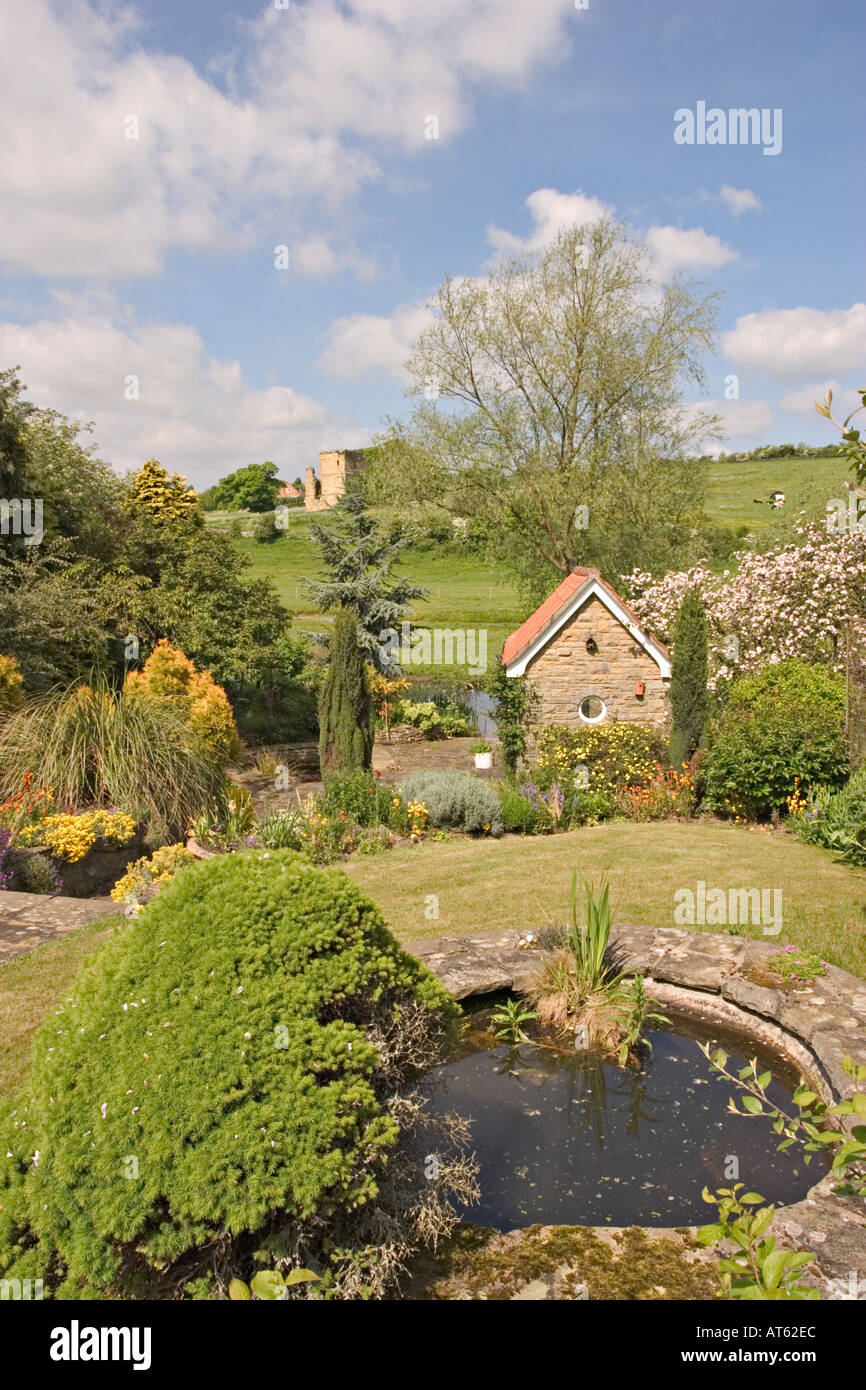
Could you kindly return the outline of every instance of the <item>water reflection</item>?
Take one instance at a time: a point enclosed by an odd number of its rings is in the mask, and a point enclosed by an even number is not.
[[[682,1225],[706,1222],[710,1211],[699,1195],[706,1184],[712,1188],[729,1182],[732,1157],[739,1164],[739,1178],[773,1202],[799,1201],[819,1175],[814,1165],[808,1168],[796,1148],[778,1154],[770,1124],[727,1112],[730,1084],[713,1071],[697,1044],[712,1035],[705,1029],[681,1022],[676,1027],[652,1032],[653,1049],[638,1067],[620,1068],[596,1053],[565,1054],[543,1046],[492,1047],[476,1022],[476,1051],[437,1071],[431,1105],[438,1110],[459,1110],[473,1120],[473,1143],[481,1168],[482,1202],[465,1214],[474,1221],[505,1230],[532,1223]],[[787,1075],[779,1057],[765,1055],[762,1062],[774,1072],[773,1099],[784,1104],[796,1079]],[[727,1035],[718,1039],[739,1067],[755,1054],[754,1044]]]

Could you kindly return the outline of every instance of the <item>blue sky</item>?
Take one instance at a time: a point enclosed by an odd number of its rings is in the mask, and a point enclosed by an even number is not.
[[[94,424],[100,452],[123,471],[153,454],[203,486],[234,467],[269,456],[292,478],[326,448],[363,445],[385,416],[404,410],[402,362],[429,313],[424,303],[446,272],[480,275],[496,251],[540,247],[561,225],[612,210],[646,238],[662,275],[681,272],[723,293],[719,356],[707,362],[709,399],[724,417],[732,450],[783,438],[827,442],[834,437],[809,404],[830,385],[850,403],[866,367],[866,309],[863,290],[862,98],[856,62],[866,23],[860,0],[736,0],[723,6],[611,0],[441,0],[288,0],[283,6],[204,0],[123,6],[0,0],[0,180],[5,206],[0,232],[0,361],[20,364],[31,398]],[[675,144],[675,111],[699,104],[781,110],[781,151],[769,156],[756,144]],[[290,269],[274,269],[277,245],[289,247]],[[738,376],[739,400],[723,399],[728,375]],[[429,114],[439,117],[439,139],[424,138]]]

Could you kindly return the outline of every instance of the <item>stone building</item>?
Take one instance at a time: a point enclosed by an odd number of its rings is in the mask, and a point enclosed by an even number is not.
[[[666,732],[670,722],[668,691],[672,661],[667,648],[641,625],[636,615],[594,568],[576,568],[506,642],[501,660],[509,676],[526,676],[536,698],[535,721],[538,726],[554,724],[575,728],[614,720],[652,725]]]
[[[317,477],[313,466],[307,467],[305,475],[305,508],[309,511],[327,510],[336,503],[345,491],[347,479],[360,474],[366,465],[366,457],[363,450],[320,451],[319,460],[319,476]]]

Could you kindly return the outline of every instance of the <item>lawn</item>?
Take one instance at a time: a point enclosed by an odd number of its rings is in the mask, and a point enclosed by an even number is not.
[[[104,918],[95,923],[69,932],[55,940],[16,957],[0,966],[0,1100],[19,1088],[28,1070],[30,1046],[33,1034],[48,1012],[64,997],[86,956],[109,938],[113,931],[112,920]]]
[[[615,921],[673,928],[676,889],[695,888],[699,878],[709,887],[781,889],[783,926],[778,945],[796,944],[821,953],[824,959],[866,978],[866,872],[835,863],[824,850],[802,844],[789,835],[715,824],[664,822],[641,824],[617,822],[552,836],[512,837],[481,842],[458,837],[447,843],[430,843],[392,850],[387,858],[358,859],[345,863],[345,871],[380,907],[387,922],[402,940],[504,928],[537,928],[566,913],[572,870],[597,885],[605,874],[610,882]],[[745,937],[764,939],[761,926],[748,924],[739,929]],[[435,897],[439,919],[424,915]],[[726,930],[709,925],[704,931]]]
[[[509,928],[536,929],[566,912],[572,869],[597,884],[605,873],[610,880],[615,921],[673,927],[674,893],[678,888],[694,888],[699,877],[709,886],[781,888],[784,924],[778,945],[796,943],[859,976],[866,977],[866,873],[833,862],[823,850],[801,844],[788,835],[713,824],[664,822],[637,824],[618,822],[557,835],[480,841],[457,836],[451,841],[398,848],[381,857],[352,859],[342,866],[349,877],[380,907],[387,922],[401,940]],[[18,1090],[27,1072],[31,1038],[40,1022],[67,992],[85,957],[111,936],[112,922],[104,919],[0,965],[0,1097]],[[760,925],[742,926],[742,935],[763,940]],[[439,918],[425,915],[435,904]]]

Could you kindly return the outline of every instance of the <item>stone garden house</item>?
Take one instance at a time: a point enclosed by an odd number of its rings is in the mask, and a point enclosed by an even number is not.
[[[634,613],[595,568],[574,569],[540,607],[507,640],[501,657],[508,676],[526,676],[536,701],[533,723],[539,726],[554,724],[577,728],[613,720],[649,724],[666,731],[670,721],[668,690],[671,673],[671,655],[663,644],[643,627]]]

